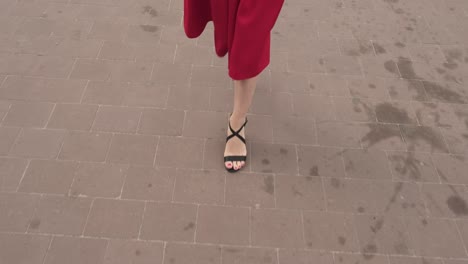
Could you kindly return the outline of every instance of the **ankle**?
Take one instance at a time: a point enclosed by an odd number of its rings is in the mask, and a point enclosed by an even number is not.
[[[230,122],[232,126],[239,127],[243,125],[246,119],[246,114],[232,114],[229,119]]]

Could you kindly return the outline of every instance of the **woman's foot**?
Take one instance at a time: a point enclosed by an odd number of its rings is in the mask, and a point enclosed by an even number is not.
[[[247,121],[246,117],[237,117],[231,116],[229,120],[230,128],[228,126],[228,140],[227,140],[224,154],[225,160],[225,166],[228,171],[237,171],[241,169],[245,166],[245,158],[247,154],[246,143],[241,139],[245,139],[245,125]],[[237,137],[236,132],[239,132]],[[237,158],[230,158],[235,157]]]

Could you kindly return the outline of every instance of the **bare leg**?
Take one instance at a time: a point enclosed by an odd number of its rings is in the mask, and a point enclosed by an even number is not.
[[[234,81],[234,105],[232,114],[230,118],[230,124],[234,130],[238,130],[242,126],[245,121],[248,111],[251,105],[255,90],[257,81],[257,77],[253,78],[239,81]],[[237,138],[233,138],[227,142],[224,155],[226,156],[233,155],[246,155],[247,151],[246,147],[241,140]],[[225,166],[230,169],[231,168],[238,170],[244,166],[246,162],[239,162],[226,162]],[[245,132],[243,129],[240,134],[245,137]],[[231,133],[228,129],[228,135]]]

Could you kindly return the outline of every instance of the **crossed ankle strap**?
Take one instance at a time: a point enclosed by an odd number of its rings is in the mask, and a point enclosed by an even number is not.
[[[243,125],[236,131],[232,128],[230,122],[229,123],[229,128],[232,134],[227,137],[226,142],[235,137],[239,138],[245,145],[246,143],[246,141],[244,137],[239,134],[246,125],[248,121],[247,118],[246,119]]]

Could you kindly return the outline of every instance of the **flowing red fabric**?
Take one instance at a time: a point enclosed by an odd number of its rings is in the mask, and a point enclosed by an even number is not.
[[[261,73],[268,65],[270,61],[270,33],[277,19],[283,4],[284,0],[184,0],[184,27],[186,35],[190,38],[195,38],[201,35],[205,28],[208,22],[213,21],[214,29],[215,48],[218,56],[223,57],[228,53],[229,76],[235,80],[242,80],[254,77]]]

